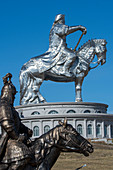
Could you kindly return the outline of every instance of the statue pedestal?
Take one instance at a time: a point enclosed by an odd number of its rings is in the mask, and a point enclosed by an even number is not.
[[[100,103],[82,102],[63,102],[61,103],[42,103],[34,105],[30,105],[18,106],[16,108],[19,113],[23,123],[30,128],[32,128],[33,132],[33,138],[36,138],[46,132],[50,129],[58,125],[58,120],[62,120],[67,117],[68,123],[69,123],[73,125],[78,131],[80,134],[87,138],[109,138],[113,137],[113,115],[111,114],[107,114],[107,109],[108,105]]]

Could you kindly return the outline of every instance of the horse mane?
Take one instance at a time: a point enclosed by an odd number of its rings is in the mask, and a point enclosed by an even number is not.
[[[57,125],[57,126],[53,128],[46,133],[42,135],[38,138],[35,140],[34,145],[33,147],[32,145],[31,151],[35,152],[35,155],[37,155],[37,154],[41,156],[41,158],[44,158],[45,154],[46,151],[46,154],[49,154],[51,150],[51,147],[57,144],[60,136],[59,135],[62,125]]]
[[[91,45],[95,45],[93,46],[100,44],[101,43],[102,45],[102,43],[106,44],[107,43],[105,39],[92,39],[87,41],[80,47],[79,48],[77,52],[78,53],[88,45],[90,44]]]
[[[46,133],[41,136],[41,138],[43,138],[46,142],[46,140],[50,141],[50,145],[55,144],[58,142],[59,138],[60,129],[61,125],[57,125],[57,126],[53,128]]]

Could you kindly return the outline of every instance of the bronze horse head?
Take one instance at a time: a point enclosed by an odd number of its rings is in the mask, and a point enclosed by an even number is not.
[[[76,152],[84,154],[85,156],[89,156],[90,155],[88,154],[93,152],[93,147],[88,140],[87,140],[78,133],[75,128],[72,128],[74,127],[70,124],[67,124],[67,122],[65,119],[63,123],[62,122],[58,122],[62,125],[62,129],[60,135],[62,139],[60,142],[60,148],[62,145],[62,150],[67,151]]]
[[[36,140],[31,148],[32,148],[33,155],[35,156],[35,160],[38,168],[39,170],[44,168],[51,169],[54,164],[59,156],[61,152],[75,152],[80,153],[86,156],[88,156],[90,155],[88,154],[93,152],[93,147],[88,140],[87,140],[80,135],[72,125],[68,124],[66,120],[64,120],[64,122],[59,121],[59,125],[47,132],[37,139]]]

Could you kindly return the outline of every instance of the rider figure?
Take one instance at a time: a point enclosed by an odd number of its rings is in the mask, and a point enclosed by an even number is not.
[[[72,64],[76,59],[76,55],[73,50],[72,50],[69,48],[67,48],[66,40],[66,36],[79,30],[81,30],[85,35],[87,31],[86,28],[80,25],[78,26],[69,26],[65,25],[65,16],[61,14],[58,14],[55,18],[55,20],[52,27],[50,32],[49,43],[49,49],[50,47],[51,51],[56,50],[58,51],[59,49],[59,53],[58,55],[60,56],[58,62],[55,64],[59,65],[64,64],[63,68],[64,68],[62,73],[60,73],[70,77],[71,76],[69,72],[69,69]]]
[[[28,138],[32,136],[32,131],[23,124],[22,124],[18,113],[13,106],[14,101],[16,92],[17,92],[15,86],[12,84],[11,79],[12,75],[9,73],[7,73],[5,77],[3,77],[4,86],[3,87],[1,93],[0,119],[0,123],[2,128],[2,135],[0,141],[0,162],[1,160],[0,166],[4,166],[7,165],[7,166],[11,164],[11,167],[10,167],[12,170],[20,168],[20,167],[23,168],[31,158],[31,156],[30,152],[28,148],[25,144],[24,142],[26,139],[26,142]],[[20,135],[23,134],[25,135]]]
[[[64,69],[58,70],[60,75],[64,75],[69,77],[72,76],[69,72],[69,69],[72,64],[76,59],[76,55],[74,51],[69,48],[67,48],[66,40],[66,36],[70,34],[79,30],[81,30],[85,35],[87,31],[86,28],[80,25],[78,26],[69,26],[65,25],[65,16],[62,14],[58,14],[55,18],[55,20],[50,31],[49,40],[49,49],[43,54],[42,55],[31,58],[31,60],[23,65],[22,69],[21,69],[22,71],[29,67],[29,70],[31,70],[32,74],[36,74],[36,67],[38,70],[38,74],[44,73],[46,71],[50,69],[56,65],[61,65],[61,67],[59,67]],[[36,66],[34,67],[33,68],[33,63]]]
[[[43,54],[32,58],[22,66],[20,73],[20,104],[24,105],[25,104],[45,102],[45,100],[43,97],[40,93],[39,89],[43,81],[44,80],[48,80],[51,76],[54,81],[55,81],[54,77],[59,79],[61,77],[66,77],[64,78],[70,77],[68,78],[73,77],[73,73],[71,73],[70,69],[73,62],[77,63],[78,62],[76,54],[74,51],[67,47],[66,40],[66,36],[79,30],[83,32],[85,35],[87,31],[86,28],[80,25],[78,26],[69,26],[65,25],[65,16],[61,14],[58,14],[55,18],[55,20],[50,31],[49,40],[49,49]]]

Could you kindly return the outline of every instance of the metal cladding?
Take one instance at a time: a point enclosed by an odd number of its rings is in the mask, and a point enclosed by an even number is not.
[[[77,26],[71,26],[65,25],[65,16],[62,14],[58,14],[55,18],[55,20],[50,31],[49,40],[49,49],[43,54],[30,59],[29,61],[22,66],[20,73],[20,104],[23,105],[42,103],[46,102],[46,99],[41,95],[40,91],[40,87],[43,81],[46,80],[50,80],[58,82],[75,82],[76,98],[75,102],[79,102],[82,101],[82,85],[84,78],[88,73],[91,69],[95,68],[101,63],[102,66],[106,61],[106,41],[103,39],[98,39],[90,40],[83,45],[78,51],[73,50],[67,47],[66,40],[66,36],[70,34],[79,30],[83,32],[77,44],[78,45],[80,41],[82,36],[87,33],[87,29],[81,25]],[[92,68],[91,67],[90,65],[95,57],[96,54],[97,56],[97,62],[94,62],[95,66]]]

